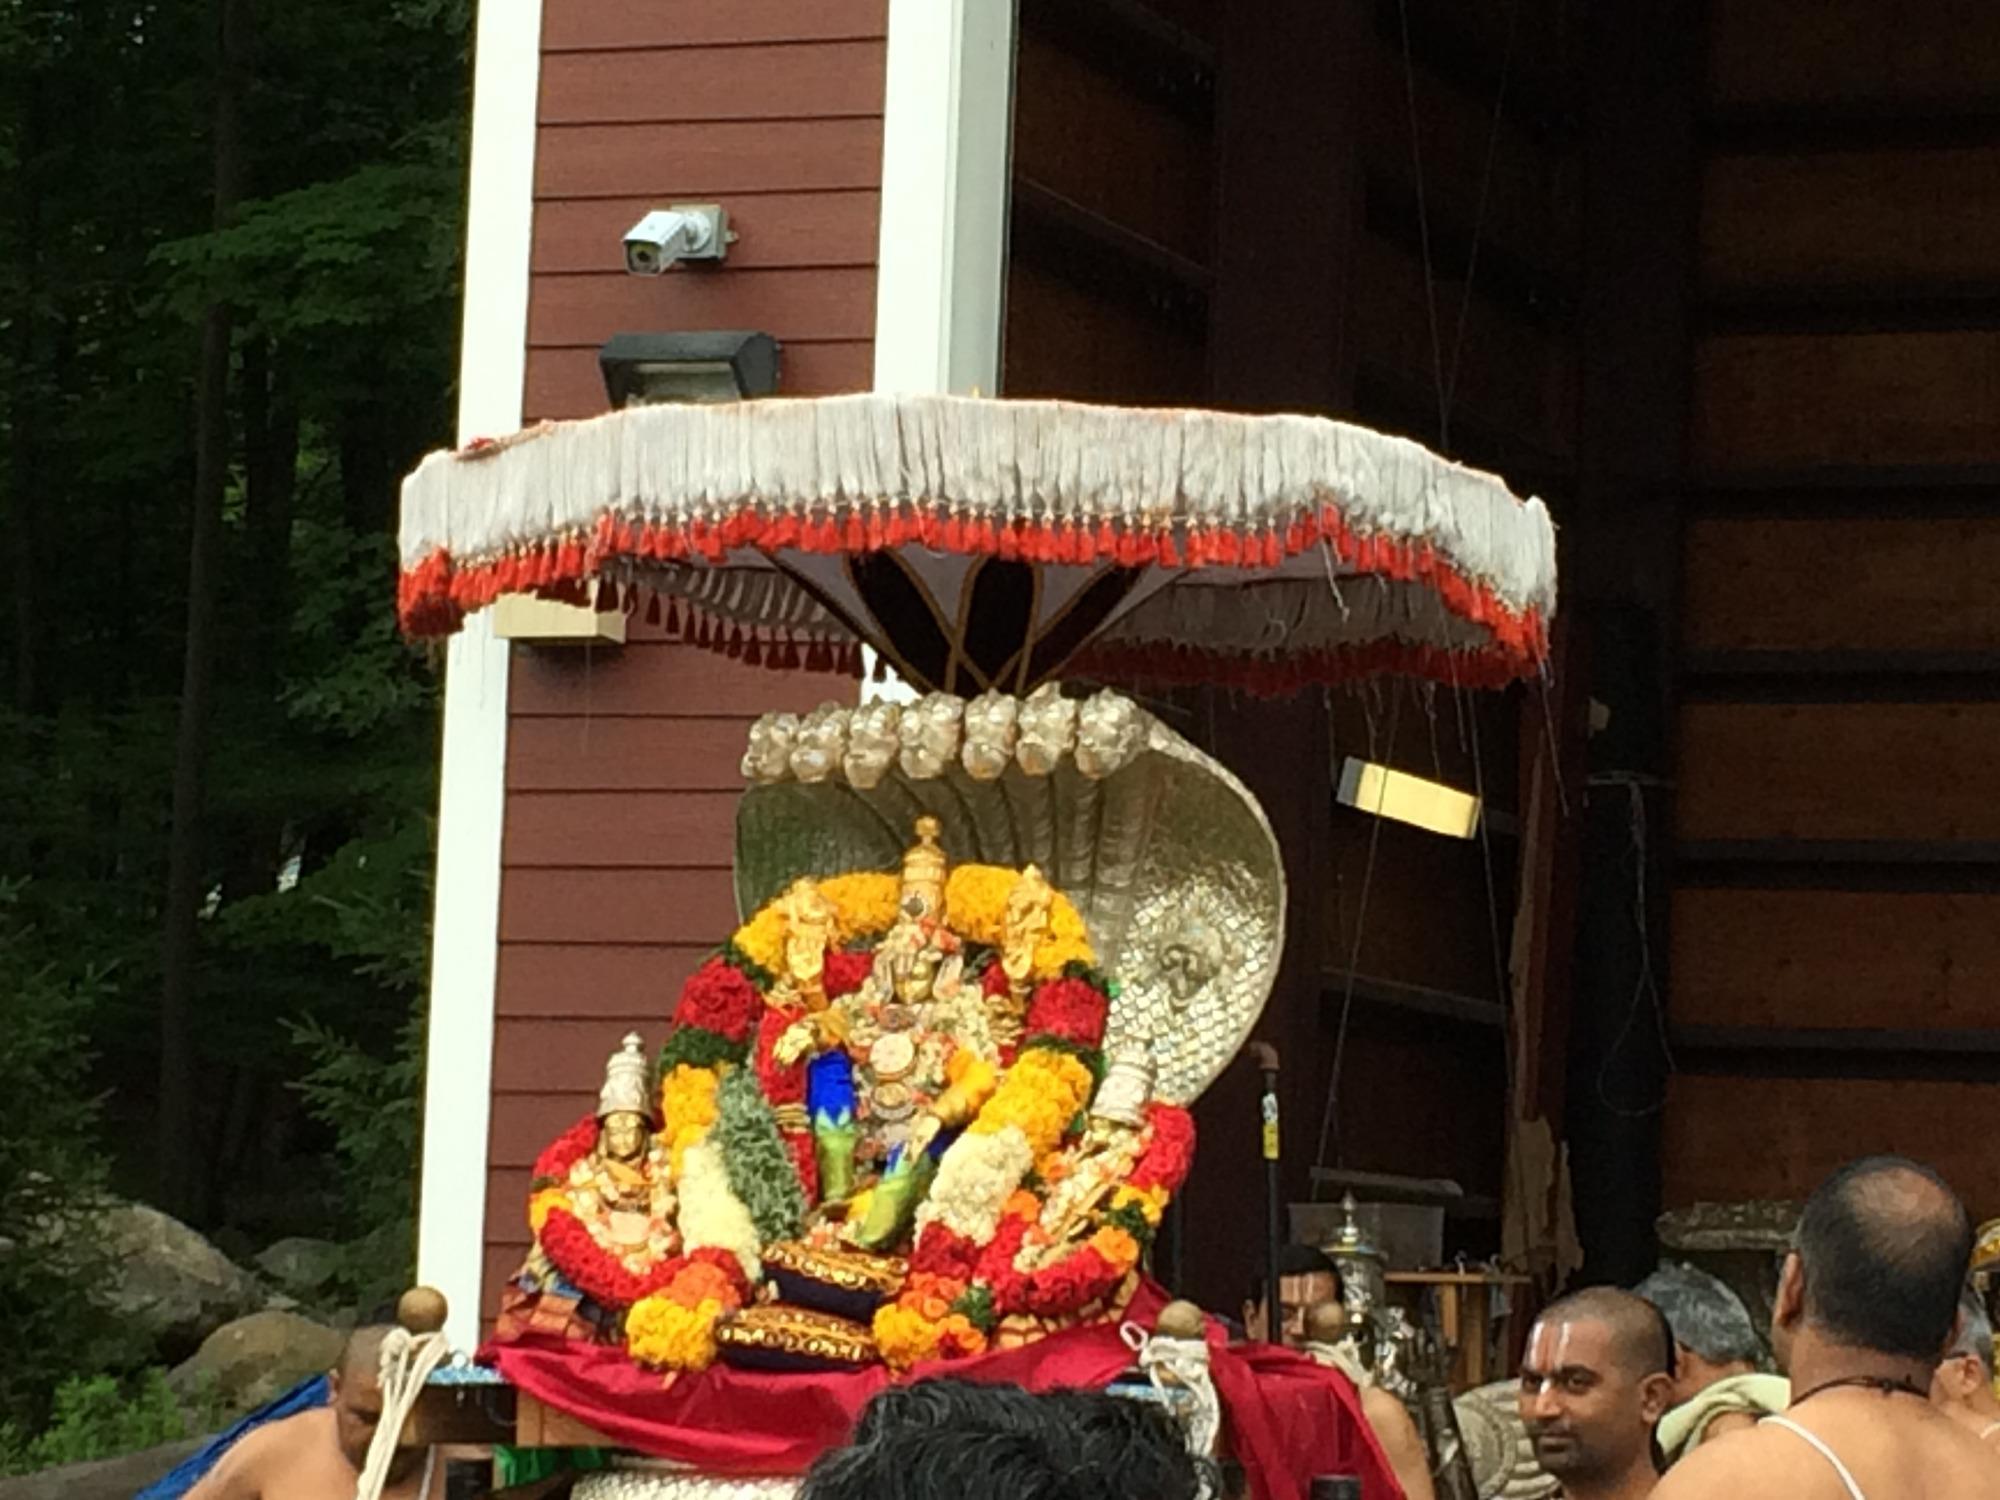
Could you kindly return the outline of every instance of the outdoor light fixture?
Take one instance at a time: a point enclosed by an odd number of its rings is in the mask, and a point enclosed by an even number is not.
[[[779,383],[779,344],[766,333],[697,331],[668,333],[618,333],[600,349],[600,364],[606,390],[614,408],[653,403],[718,403],[772,395]]]
[[[1339,802],[1360,811],[1392,819],[1460,840],[1471,838],[1477,829],[1481,811],[1480,798],[1457,789],[1383,765],[1349,757],[1344,762],[1336,795]]]

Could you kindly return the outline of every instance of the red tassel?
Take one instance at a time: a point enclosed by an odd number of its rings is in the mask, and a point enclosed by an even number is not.
[[[882,550],[886,544],[886,533],[880,510],[870,510],[866,521],[864,534],[867,549],[873,553]]]
[[[732,659],[741,659],[744,653],[745,639],[740,625],[732,625],[730,629],[724,646],[725,654]]]
[[[1098,551],[1097,537],[1088,526],[1077,529],[1075,534],[1074,551],[1074,560],[1080,565],[1089,566],[1095,562]]]
[[[990,517],[984,517],[979,521],[975,541],[975,550],[990,556],[996,552],[998,545],[994,523]]]
[[[1182,563],[1171,530],[1164,530],[1159,534],[1158,551],[1158,564],[1163,567],[1177,570]]]
[[[944,523],[943,532],[943,549],[956,555],[966,551],[966,530],[961,516],[955,510]]]
[[[756,636],[752,635],[748,640],[743,653],[743,659],[746,665],[759,666],[763,665],[764,655],[762,644]]]
[[[997,542],[998,556],[1004,561],[1018,561],[1021,556],[1021,540],[1017,526],[1011,522],[999,531]]]
[[[900,508],[891,513],[884,528],[886,545],[891,548],[900,548],[908,542],[911,534],[911,521]]]
[[[844,534],[842,541],[845,551],[852,554],[858,554],[866,550],[866,532],[862,516],[858,510],[850,510],[847,517]]]
[[[621,596],[619,586],[615,580],[606,578],[599,581],[597,591],[596,608],[599,613],[615,613],[621,610]]]
[[[1119,551],[1119,534],[1110,519],[1106,518],[1099,526],[1096,537],[1096,549],[1099,554],[1108,558],[1117,559]]]

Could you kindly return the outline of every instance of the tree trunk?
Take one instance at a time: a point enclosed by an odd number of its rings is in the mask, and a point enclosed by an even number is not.
[[[204,776],[213,687],[220,532],[230,461],[228,394],[233,318],[226,301],[210,305],[203,319],[196,391],[195,463],[181,707],[177,729],[162,967],[158,1198],[167,1210],[189,1216],[198,1210],[194,1014],[200,909],[205,893]],[[242,194],[245,166],[240,113],[249,0],[218,0],[213,137],[213,219],[218,228],[230,222]]]
[[[42,472],[39,416],[45,373],[40,366],[37,335],[42,315],[42,194],[37,165],[45,135],[44,83],[39,75],[26,81],[19,140],[23,187],[16,204],[19,263],[24,269],[24,294],[15,313],[15,366],[12,377],[9,531],[13,559],[14,629],[13,701],[20,713],[32,713],[40,703],[40,524]]]

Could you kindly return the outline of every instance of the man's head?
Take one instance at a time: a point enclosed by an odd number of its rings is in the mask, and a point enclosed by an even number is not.
[[[1962,1296],[1958,1329],[1934,1375],[1931,1390],[1933,1400],[1941,1406],[1970,1408],[1982,1413],[1990,1412],[1994,1404],[1995,1353],[1992,1323],[1979,1299],[1968,1292]]]
[[[1717,1380],[1756,1369],[1764,1350],[1747,1310],[1733,1291],[1715,1276],[1688,1265],[1665,1265],[1637,1285],[1634,1294],[1653,1304],[1668,1321],[1676,1344],[1678,1371],[1674,1393],[1675,1405],[1688,1401]]]
[[[357,1327],[347,1339],[339,1362],[332,1373],[332,1406],[336,1419],[337,1438],[344,1457],[359,1472],[365,1465],[368,1452],[383,1413],[383,1397],[380,1380],[380,1359],[384,1340],[393,1330],[393,1325],[377,1323]],[[402,1449],[390,1466],[391,1480],[406,1478],[423,1455],[420,1449]]]
[[[860,1413],[849,1447],[829,1452],[814,1466],[800,1495],[805,1500],[930,1500],[942,1493],[965,1500],[1194,1500],[1201,1488],[1196,1466],[1171,1420],[1159,1408],[1094,1391],[1058,1391],[1036,1396],[1015,1387],[946,1379],[887,1388]]]
[[[1858,1161],[1836,1171],[1809,1198],[1781,1278],[1773,1316],[1772,1345],[1784,1363],[1800,1333],[1809,1331],[1829,1344],[1934,1365],[1951,1339],[1973,1243],[1973,1227],[1964,1206],[1936,1172],[1906,1159],[1879,1156]]]
[[[1653,1430],[1673,1401],[1675,1342],[1659,1310],[1636,1295],[1610,1288],[1592,1288],[1564,1298],[1545,1310],[1532,1328],[1522,1364],[1519,1407],[1540,1464],[1573,1495],[1617,1480],[1653,1457]]]
[[[1339,1272],[1331,1259],[1318,1248],[1301,1245],[1282,1246],[1278,1261],[1281,1327],[1279,1331],[1282,1342],[1295,1345],[1303,1341],[1306,1310],[1317,1303],[1338,1299],[1343,1294]],[[1259,1275],[1243,1308],[1243,1321],[1248,1338],[1263,1341],[1271,1336],[1266,1324],[1265,1280]]]

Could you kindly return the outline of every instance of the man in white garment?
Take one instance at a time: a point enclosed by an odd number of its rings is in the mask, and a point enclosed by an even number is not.
[[[1773,1318],[1773,1347],[1792,1381],[1793,1401],[1786,1413],[1698,1448],[1666,1475],[1653,1500],[1741,1500],[1748,1496],[1784,1496],[1788,1500],[1992,1500],[1999,1491],[1991,1453],[1972,1432],[1929,1400],[1934,1373],[1957,1333],[1960,1296],[1973,1245],[1972,1221],[1947,1184],[1929,1169],[1899,1158],[1870,1158],[1840,1169],[1810,1197],[1781,1277]]]

